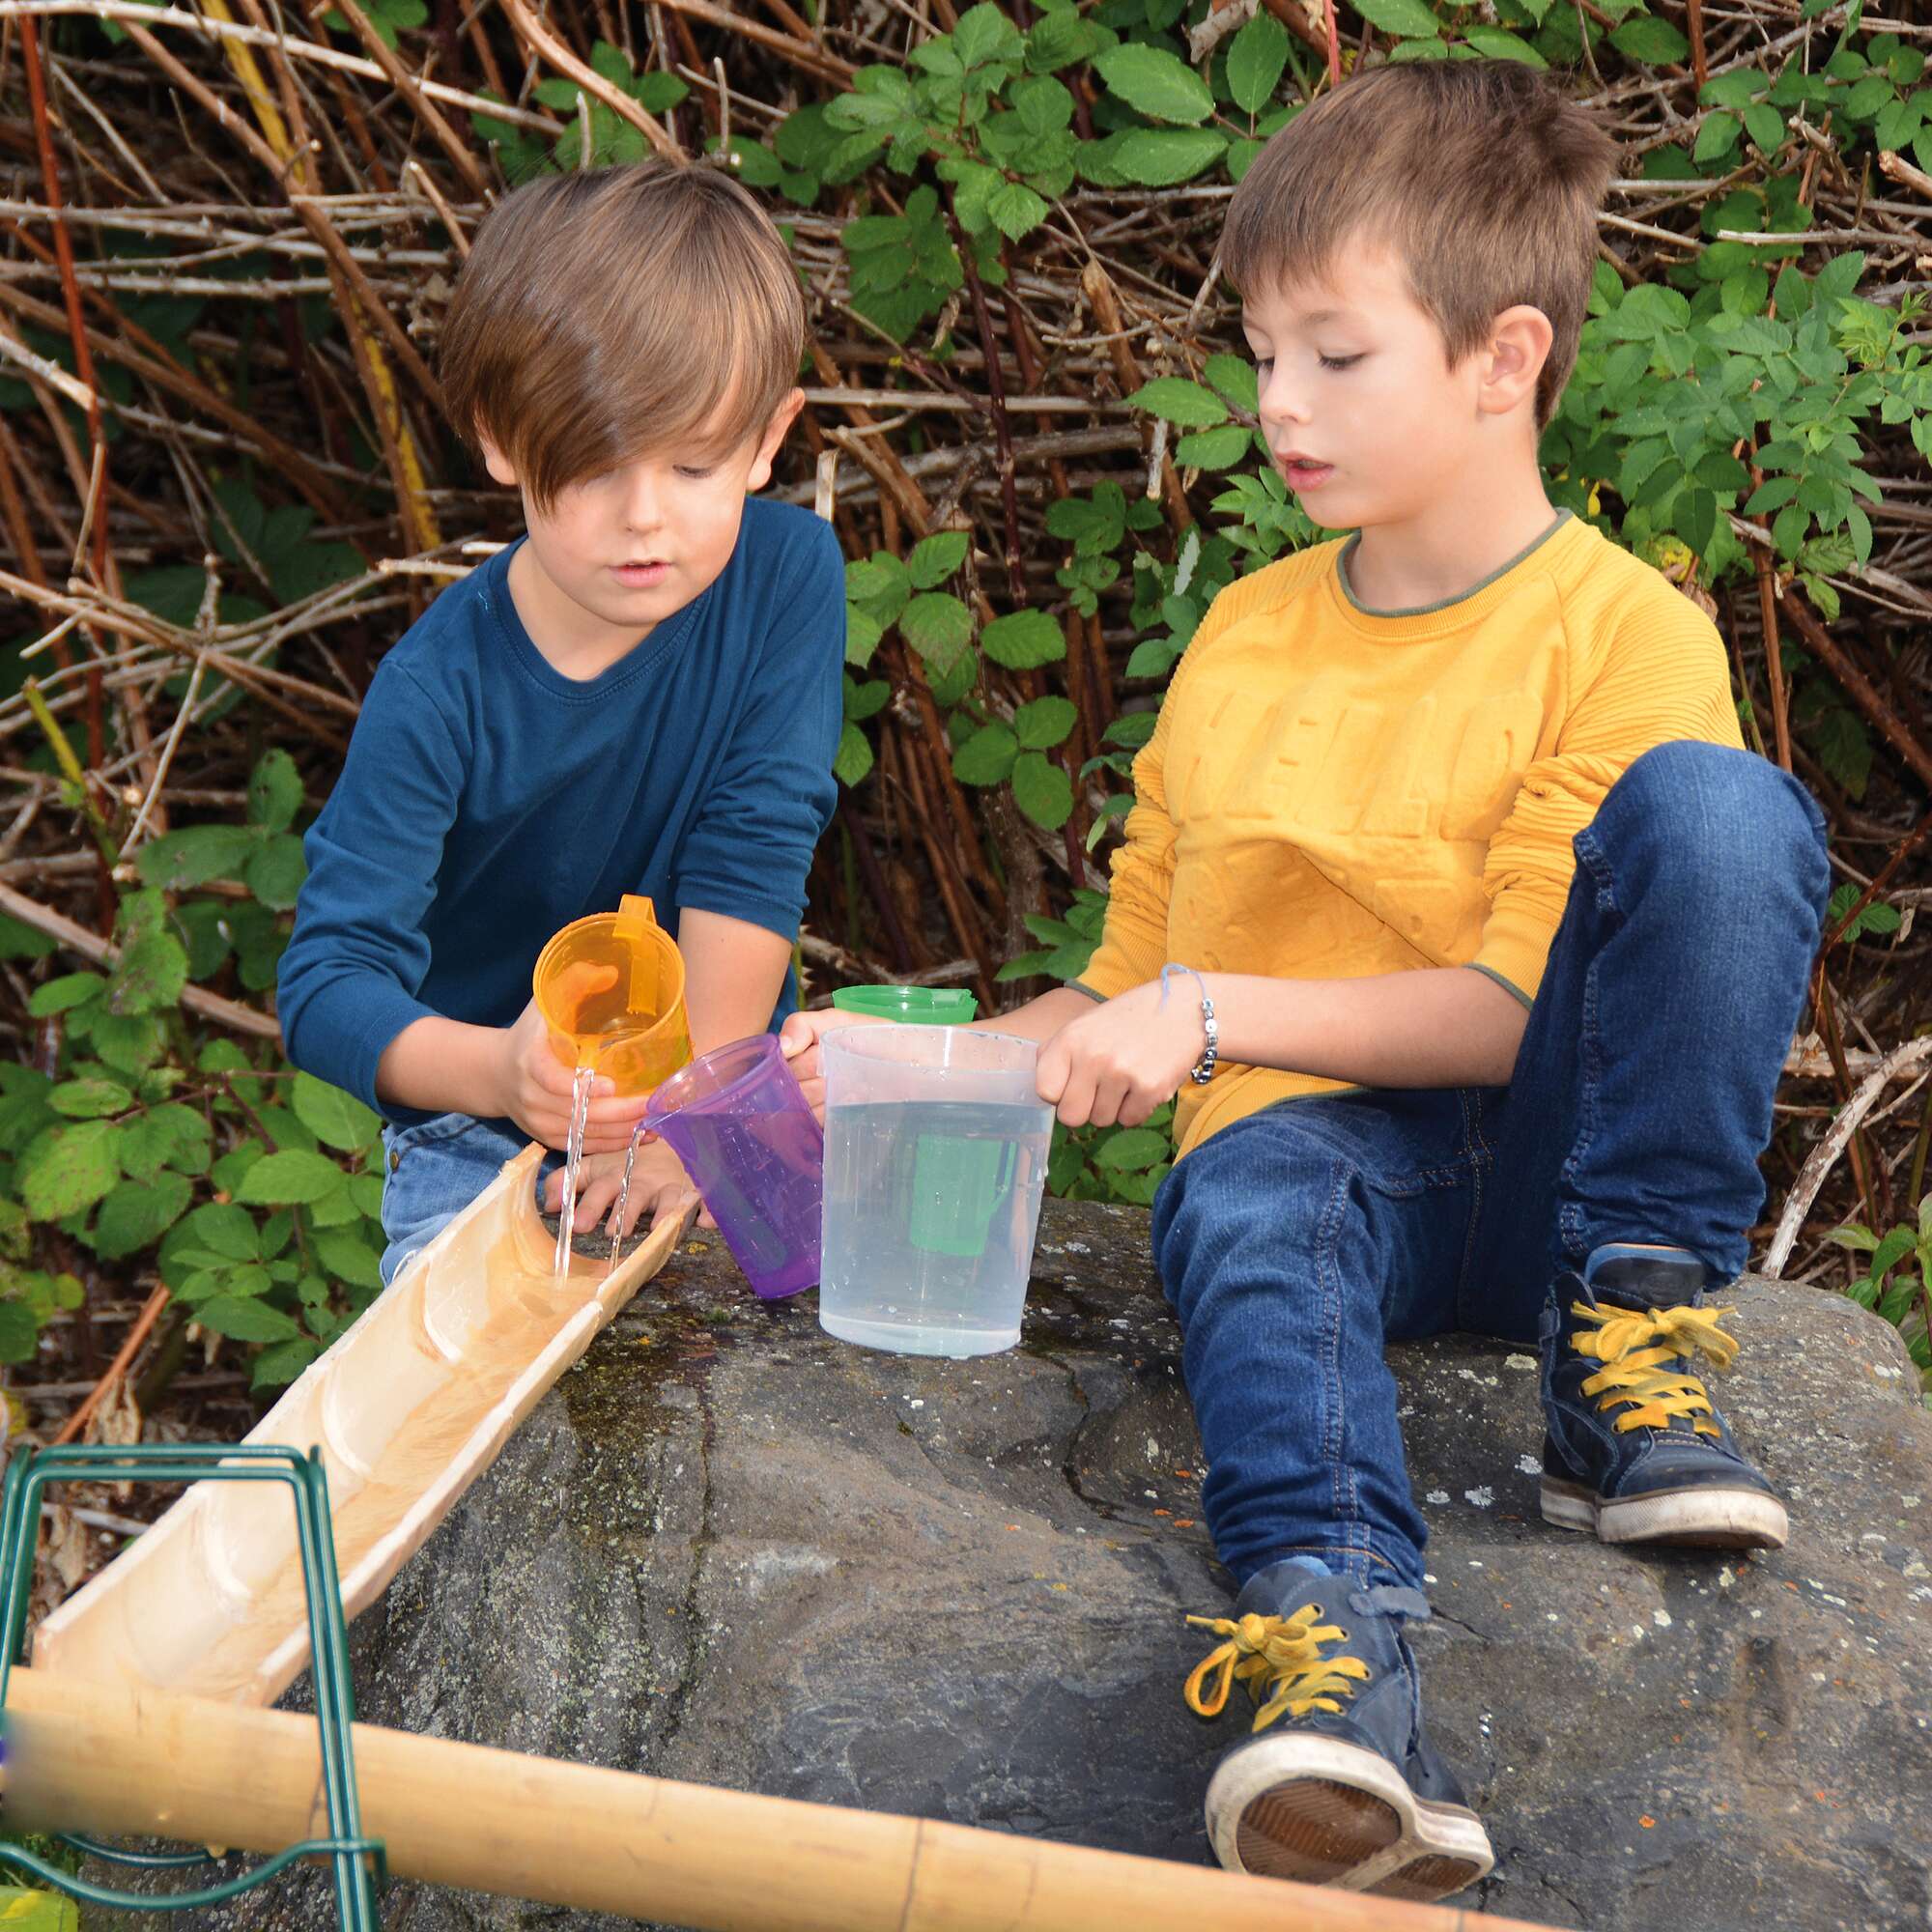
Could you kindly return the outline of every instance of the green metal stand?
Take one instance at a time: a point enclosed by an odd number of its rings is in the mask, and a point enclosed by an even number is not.
[[[0,1498],[0,1718],[13,1664],[21,1660],[43,1493],[55,1481],[190,1483],[203,1480],[284,1483],[293,1492],[303,1573],[329,1837],[294,1845],[231,1880],[193,1892],[156,1895],[133,1894],[101,1888],[60,1871],[15,1843],[0,1841],[0,1862],[19,1867],[41,1882],[95,1906],[176,1911],[216,1904],[240,1894],[305,1857],[332,1860],[341,1932],[380,1932],[374,1892],[384,1877],[382,1841],[362,1835],[353,1759],[353,1696],[325,1473],[318,1452],[269,1445],[178,1444],[119,1447],[72,1446],[15,1451],[9,1461]],[[62,1841],[95,1858],[146,1869],[185,1869],[214,1862],[205,1852],[136,1853],[64,1833]]]

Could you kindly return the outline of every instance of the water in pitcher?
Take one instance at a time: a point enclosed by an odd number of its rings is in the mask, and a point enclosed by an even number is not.
[[[824,1242],[821,1256],[820,1322],[827,1331],[846,1341],[902,1351],[961,1357],[995,1352],[1017,1343],[1051,1137],[1051,1115],[1038,1106],[913,1101],[833,1107],[826,1118]]]

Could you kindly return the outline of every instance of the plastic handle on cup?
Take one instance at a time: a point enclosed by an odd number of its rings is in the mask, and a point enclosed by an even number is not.
[[[628,1004],[630,1013],[658,1014],[659,962],[655,940],[660,930],[655,920],[653,900],[647,895],[624,895],[611,928],[614,939],[628,948],[631,957]]]

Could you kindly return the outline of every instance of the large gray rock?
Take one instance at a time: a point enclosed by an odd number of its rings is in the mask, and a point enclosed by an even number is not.
[[[1182,1707],[1179,1683],[1206,1646],[1181,1616],[1227,1601],[1198,1513],[1199,1449],[1138,1210],[1048,1204],[1021,1348],[963,1364],[867,1352],[817,1330],[813,1295],[757,1303],[713,1236],[697,1237],[564,1380],[355,1634],[358,1709],[372,1722],[626,1769],[1189,1860],[1208,1858],[1199,1799],[1217,1753],[1240,1735],[1234,1711],[1208,1725]],[[1436,1620],[1415,1633],[1435,1733],[1489,1823],[1499,1864],[1466,1905],[1558,1926],[1666,1932],[1926,1926],[1932,1918],[1932,1583],[1926,1553],[1932,1429],[1896,1333],[1841,1299],[1811,1290],[1747,1282],[1735,1293],[1744,1354],[1718,1393],[1792,1508],[1792,1547],[1770,1559],[1615,1551],[1544,1526],[1536,1513],[1537,1379],[1528,1354],[1460,1337],[1397,1350],[1411,1466],[1429,1521]],[[401,1885],[388,1895],[387,1923],[426,1932],[534,1923],[579,1932],[581,1917]],[[327,1888],[304,1875],[226,1920],[251,1930],[326,1924]]]

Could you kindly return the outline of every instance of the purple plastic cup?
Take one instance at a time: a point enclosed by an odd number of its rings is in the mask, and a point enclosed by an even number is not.
[[[824,1134],[773,1036],[767,1034],[726,1044],[691,1062],[656,1088],[642,1126],[662,1138],[676,1152],[733,1255],[759,1297],[780,1299],[819,1281]]]

